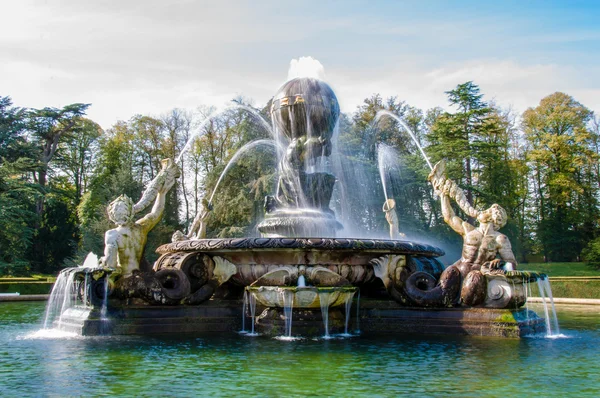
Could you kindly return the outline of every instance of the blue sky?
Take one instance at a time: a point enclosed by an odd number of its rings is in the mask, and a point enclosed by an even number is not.
[[[600,112],[600,2],[504,1],[239,1],[9,1],[0,0],[0,95],[11,95],[16,105],[29,107],[60,106],[74,102],[92,102],[88,115],[106,128],[119,119],[127,119],[137,113],[158,115],[176,107],[192,109],[199,105],[222,105],[238,94],[252,98],[256,105],[263,105],[286,79],[290,59],[311,55],[323,64],[327,80],[335,89],[343,109],[351,112],[370,94],[395,95],[417,107],[448,106],[444,92],[470,79],[479,84],[486,98],[519,112],[538,104],[541,98],[556,91],[566,92],[591,109]]]

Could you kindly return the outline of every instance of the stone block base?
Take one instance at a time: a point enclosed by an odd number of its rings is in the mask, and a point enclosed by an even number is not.
[[[351,311],[349,330],[352,334],[358,328],[362,334],[434,334],[487,336],[517,338],[527,335],[545,332],[545,320],[526,308],[514,309],[457,308],[439,309],[407,308],[387,300],[361,300],[359,314],[357,320],[355,302]],[[132,306],[109,309],[106,318],[101,317],[100,308],[75,307],[68,310],[63,316],[60,328],[86,336],[103,335],[187,334],[209,332],[234,333],[242,330],[242,303],[238,301],[212,300],[199,306]],[[293,310],[292,336],[320,336],[325,335],[321,310]],[[282,309],[257,308],[256,330],[266,335],[284,335],[285,326]],[[345,311],[340,308],[331,308],[329,314],[329,334],[344,333],[345,321]],[[245,323],[248,330],[250,320],[248,316]]]

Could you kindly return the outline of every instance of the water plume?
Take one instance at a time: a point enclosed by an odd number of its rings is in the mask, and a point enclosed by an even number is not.
[[[317,60],[310,56],[305,57],[300,57],[297,59],[292,59],[290,62],[290,66],[288,72],[288,80],[301,77],[307,77],[325,80],[325,73],[324,68],[320,61]]]

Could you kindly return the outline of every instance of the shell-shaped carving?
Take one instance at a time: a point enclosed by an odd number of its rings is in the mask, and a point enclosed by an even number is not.
[[[396,273],[397,268],[406,266],[406,257],[403,255],[387,255],[371,260],[370,264],[373,266],[373,270],[376,277],[382,280],[386,288],[390,288],[394,281]]]
[[[214,278],[216,278],[219,284],[222,284],[231,278],[235,274],[237,273],[237,269],[235,265],[221,257],[216,256],[212,258],[215,263],[215,267],[213,273]]]

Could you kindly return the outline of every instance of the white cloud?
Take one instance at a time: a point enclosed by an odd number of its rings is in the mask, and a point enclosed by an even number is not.
[[[378,71],[376,78],[358,74],[349,70],[343,72],[344,78],[336,78],[334,73],[329,72],[343,107],[344,111],[354,111],[364,98],[378,92],[384,97],[395,95],[400,99],[420,108],[427,109],[435,106],[448,107],[446,92],[467,81],[473,81],[480,87],[486,101],[493,100],[502,107],[511,107],[520,113],[529,107],[537,106],[542,98],[557,91],[563,91],[593,110],[600,110],[600,88],[588,86],[588,82],[578,69],[563,65],[549,64],[539,64],[531,65],[502,60],[474,60],[461,63],[451,63],[428,70],[413,64],[400,65],[396,68],[388,71]]]

